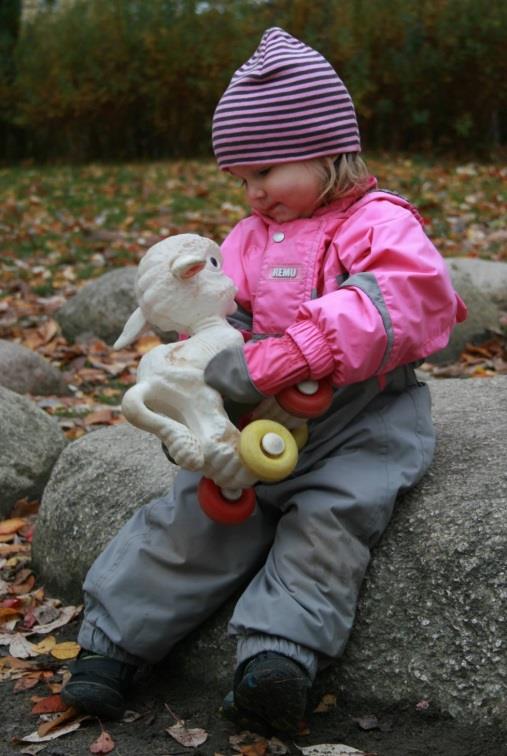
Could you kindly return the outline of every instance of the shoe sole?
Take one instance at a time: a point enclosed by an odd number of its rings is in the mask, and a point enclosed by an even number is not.
[[[108,687],[100,684],[89,681],[85,683],[74,682],[70,681],[62,691],[61,696],[63,701],[68,705],[73,707],[81,712],[109,720],[119,720],[123,716],[125,709],[123,697],[115,691]],[[106,696],[110,699],[116,698],[117,700],[104,701]]]

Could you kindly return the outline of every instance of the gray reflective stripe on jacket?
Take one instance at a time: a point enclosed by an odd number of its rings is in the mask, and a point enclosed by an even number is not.
[[[340,286],[340,288],[352,287],[360,289],[372,302],[378,311],[382,319],[387,338],[387,343],[386,350],[378,372],[386,365],[389,359],[394,341],[394,334],[392,322],[389,310],[386,304],[381,290],[373,273],[369,272],[363,272],[347,278]]]

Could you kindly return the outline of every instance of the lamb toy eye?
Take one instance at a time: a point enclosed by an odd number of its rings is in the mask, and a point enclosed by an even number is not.
[[[213,267],[218,269],[220,266],[218,260],[214,257],[213,256],[209,258],[209,261],[212,266]]]

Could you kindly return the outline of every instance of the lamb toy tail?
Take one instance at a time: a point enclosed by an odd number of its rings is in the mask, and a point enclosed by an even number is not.
[[[119,349],[132,343],[140,335],[147,325],[147,322],[141,309],[138,307],[129,317],[120,335],[113,345],[113,349]]]

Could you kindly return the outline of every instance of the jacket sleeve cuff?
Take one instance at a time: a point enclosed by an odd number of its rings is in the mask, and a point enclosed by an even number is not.
[[[305,320],[291,326],[281,338],[269,338],[261,341],[251,342],[245,345],[245,357],[251,378],[258,390],[266,395],[274,395],[283,389],[310,378],[318,380],[330,374],[334,368],[333,356],[325,339],[318,328],[310,320]]]
[[[327,341],[318,327],[310,320],[304,320],[295,323],[287,329],[286,333],[294,342],[298,347],[305,359],[309,370],[309,378],[318,380],[328,375],[333,372],[335,367],[333,355]]]
[[[310,374],[306,359],[297,345],[290,336],[285,335],[281,337],[273,337],[258,341],[249,341],[244,348],[245,358],[252,381],[258,390],[267,396],[276,394],[283,389],[309,378]]]

